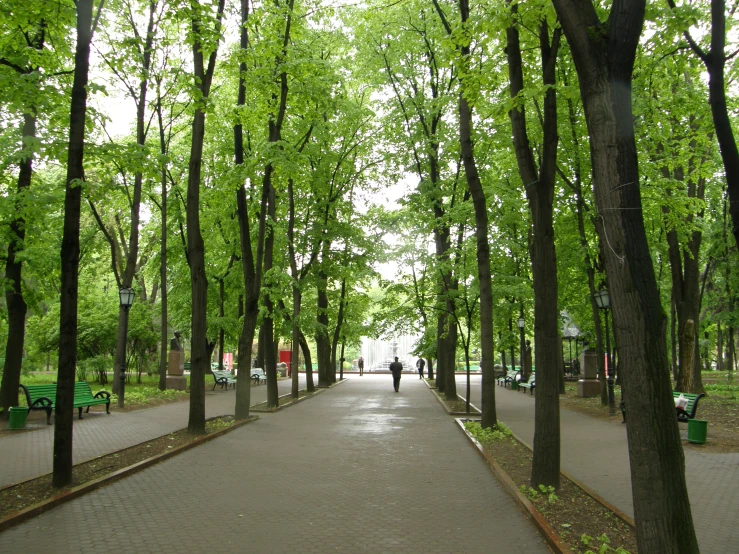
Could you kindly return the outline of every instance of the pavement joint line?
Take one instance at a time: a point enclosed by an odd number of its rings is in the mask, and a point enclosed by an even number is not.
[[[573,552],[562,539],[556,531],[541,514],[533,504],[519,491],[517,486],[505,471],[473,436],[465,429],[463,419],[455,418],[456,423],[469,442],[487,463],[495,477],[503,487],[520,505],[529,516],[548,544],[557,554],[573,554]]]
[[[0,533],[60,505],[152,466],[209,441],[222,436],[240,427],[258,420],[260,416],[250,416],[246,420],[236,421],[233,425],[196,439],[191,442],[158,455],[148,458],[137,463],[76,487],[10,515],[0,520]],[[105,456],[141,445],[152,440],[151,439],[133,446],[106,454]],[[43,475],[11,485],[7,488],[14,486],[42,477]],[[166,433],[163,437],[172,433]]]

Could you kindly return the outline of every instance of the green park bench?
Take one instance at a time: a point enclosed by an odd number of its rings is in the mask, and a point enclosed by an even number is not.
[[[253,368],[252,371],[251,378],[258,386],[262,380],[265,384],[267,382],[267,378],[266,374],[262,368]]]
[[[236,387],[237,381],[236,377],[232,375],[229,371],[225,370],[217,370],[215,369],[211,371],[215,381],[213,388],[214,391],[217,385],[219,385],[227,390],[229,385],[233,385],[234,389]]]
[[[527,382],[523,381],[518,382],[518,386],[519,390],[529,390],[532,396],[535,388],[535,374],[532,373],[529,377],[529,379]]]
[[[499,377],[496,380],[499,386],[504,386],[504,389],[509,384],[520,379],[520,371],[513,370],[509,370],[506,374]]]
[[[18,386],[23,390],[25,395],[29,414],[31,410],[45,410],[47,413],[47,424],[51,425],[51,417],[52,411],[55,407],[57,388],[57,384],[29,385],[27,386],[22,384]],[[106,413],[110,414],[110,393],[106,391],[100,391],[93,396],[90,386],[86,381],[75,382],[74,389],[73,407],[79,409],[79,419],[82,419],[82,408],[87,407],[86,412],[89,412],[89,407],[97,405],[106,405]]]
[[[672,391],[673,399],[677,399],[682,394],[688,401],[687,406],[683,409],[678,409],[676,406],[676,415],[679,422],[687,422],[690,420],[695,418],[698,403],[700,399],[706,395],[702,393],[698,394],[683,393],[676,391]],[[626,420],[626,405],[624,401],[621,401],[620,406],[624,424]]]

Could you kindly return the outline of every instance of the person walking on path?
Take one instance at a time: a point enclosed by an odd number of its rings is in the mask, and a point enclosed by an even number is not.
[[[393,377],[393,384],[395,392],[399,392],[399,385],[401,377],[403,366],[398,357],[395,357],[395,361],[390,364],[389,368],[392,373]]]
[[[357,363],[359,370],[359,375],[362,376],[363,376],[364,365],[364,361],[363,357],[360,356],[357,362]]]
[[[416,366],[418,370],[420,379],[423,379],[424,377],[425,360],[423,358],[419,358],[416,363]]]

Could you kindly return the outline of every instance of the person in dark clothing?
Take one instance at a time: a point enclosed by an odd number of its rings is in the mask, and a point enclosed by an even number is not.
[[[389,368],[392,373],[393,377],[393,384],[395,392],[399,392],[399,385],[401,377],[402,370],[403,368],[402,363],[398,361],[398,357],[395,357],[395,361],[390,364]]]
[[[425,365],[425,361],[423,358],[419,358],[416,363],[416,366],[418,370],[420,379],[423,379]]]
[[[364,365],[364,361],[363,357],[360,356],[357,362],[358,367],[359,371],[359,375],[361,376],[363,375]]]

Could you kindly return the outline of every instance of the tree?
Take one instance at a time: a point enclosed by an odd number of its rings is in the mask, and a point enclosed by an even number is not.
[[[520,175],[531,210],[533,225],[533,243],[530,247],[535,301],[535,331],[537,382],[537,399],[535,413],[534,453],[531,480],[534,485],[542,484],[558,488],[560,476],[559,377],[561,370],[558,355],[560,348],[557,280],[551,278],[557,272],[553,223],[553,202],[556,173],[556,159],[558,139],[557,126],[557,105],[555,89],[556,62],[561,32],[559,27],[554,29],[551,39],[546,14],[536,14],[539,30],[538,39],[541,58],[542,84],[545,88],[542,119],[543,138],[538,169],[529,140],[523,98],[524,88],[524,71],[518,27],[520,23],[517,3],[513,4],[508,0],[513,21],[506,31],[507,37],[506,47],[510,82],[510,94],[515,103],[509,112],[513,133],[513,143]]]
[[[72,481],[72,437],[74,385],[77,357],[77,313],[80,246],[80,211],[82,187],[84,180],[84,147],[90,46],[94,30],[106,0],[100,1],[94,23],[93,18],[94,0],[77,0],[77,42],[75,54],[74,81],[71,95],[70,122],[64,212],[64,227],[61,251],[62,274],[60,324],[59,357],[55,419],[53,471],[52,482],[55,487],[63,487]]]
[[[739,152],[732,128],[726,96],[725,63],[730,58],[725,55],[727,28],[725,0],[711,0],[710,8],[711,18],[710,48],[707,52],[695,41],[690,32],[688,23],[695,15],[693,7],[688,5],[679,10],[674,0],[666,0],[678,19],[678,23],[688,44],[704,64],[709,76],[709,98],[716,137],[719,145],[724,167],[729,198],[729,212],[732,222],[732,233],[739,247]],[[735,2],[729,13],[730,23],[738,6]]]
[[[225,0],[218,0],[217,5],[211,2],[201,4],[199,0],[190,0],[189,11],[194,71],[195,110],[192,123],[192,134],[188,169],[187,192],[187,248],[191,280],[192,309],[190,403],[188,431],[202,434],[205,430],[205,373],[209,370],[210,356],[213,346],[207,339],[207,294],[208,282],[205,270],[205,247],[200,227],[200,195],[203,145],[205,129],[205,119],[220,37]],[[207,53],[207,67],[204,60]]]
[[[0,418],[7,419],[10,406],[18,406],[18,395],[24,347],[27,304],[23,294],[23,253],[26,234],[25,198],[32,182],[33,164],[37,149],[36,136],[40,99],[33,89],[41,86],[46,80],[43,69],[39,64],[39,56],[43,64],[47,27],[44,11],[28,14],[28,20],[19,20],[17,10],[11,9],[10,13],[3,13],[9,22],[18,23],[23,44],[9,40],[0,52],[0,67],[8,72],[20,101],[22,122],[20,126],[20,150],[17,154],[18,173],[16,189],[13,194],[14,214],[10,222],[5,271],[5,296],[8,314],[8,333],[5,351],[5,362],[0,390]],[[39,7],[32,3],[32,10]],[[21,9],[21,18],[26,16]]]
[[[664,331],[665,316],[661,307],[642,217],[638,165],[631,102],[631,82],[635,56],[644,20],[645,0],[614,0],[605,22],[601,22],[593,4],[587,0],[553,0],[577,69],[590,139],[593,179],[597,207],[607,239],[605,258],[615,330],[619,345],[624,396],[630,415],[627,421],[635,516],[639,551],[646,554],[666,552],[685,553],[698,551],[684,474],[684,455],[681,448],[671,391]]]
[[[112,50],[104,59],[113,72],[121,82],[136,106],[136,143],[138,156],[142,156],[145,146],[148,127],[146,118],[152,56],[155,40],[164,11],[158,0],[145,0],[148,10],[148,17],[143,34],[137,26],[136,6],[132,5],[131,0],[123,0],[119,8],[125,12],[126,25],[116,30],[116,34],[132,34],[134,39],[122,43],[120,49],[116,49],[116,39],[107,38]],[[132,194],[126,189],[129,201],[130,225],[127,244],[122,239],[125,259],[120,272],[116,258],[116,246],[99,217],[97,221],[103,233],[107,235],[111,247],[112,267],[119,288],[131,288],[136,272],[140,265],[139,254],[139,230],[143,175],[143,169],[140,162],[131,161],[126,164],[136,167]],[[125,372],[126,364],[124,357],[127,334],[129,309],[120,305],[116,354],[114,368],[113,392],[122,393],[119,389],[120,372]],[[126,168],[121,166],[119,169],[125,182]],[[139,76],[138,82],[133,82],[130,76]]]
[[[471,40],[468,22],[470,11],[468,0],[459,0],[463,37],[458,46],[460,55],[459,128],[460,150],[468,189],[472,198],[475,214],[476,251],[478,270],[478,282],[480,294],[480,314],[482,389],[482,426],[491,428],[497,424],[495,405],[494,372],[493,306],[492,282],[488,236],[488,218],[486,197],[475,161],[473,139],[473,105],[477,92],[468,86],[468,77],[470,70],[470,44]],[[448,35],[452,37],[453,31],[437,0],[434,0],[434,5]],[[463,340],[466,358],[469,359],[469,340]],[[468,315],[471,310],[467,307]]]

